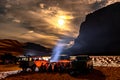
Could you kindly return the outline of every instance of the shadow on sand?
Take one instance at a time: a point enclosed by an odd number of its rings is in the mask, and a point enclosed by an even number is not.
[[[106,80],[106,77],[101,71],[94,69],[92,72],[86,75],[80,75],[75,77],[75,78],[80,79],[95,80]]]
[[[83,80],[106,80],[106,77],[101,71],[94,69],[92,72],[86,75],[73,76],[75,77],[71,76],[72,77],[74,78],[72,79],[71,79],[69,75],[68,77],[68,73],[66,76],[66,73],[61,73],[59,76],[58,73],[46,73],[32,72],[29,73],[29,72],[24,73],[26,72],[21,72],[21,73],[8,76],[7,79],[6,78],[1,80],[5,80],[10,79],[8,78],[12,79],[17,78],[18,80],[21,79],[20,80],[22,79],[21,78],[25,78],[21,80],[26,80],[26,79],[29,80],[30,77],[28,76],[34,75],[35,76],[35,80],[38,80],[38,77],[42,79],[39,80],[44,80],[41,78],[45,78],[45,80],[47,80],[46,77],[50,78],[48,79],[50,80],[54,80],[52,79],[56,80],[54,78],[56,77],[60,79],[58,80],[62,80],[64,76],[65,79],[64,80],[80,80],[78,79]]]

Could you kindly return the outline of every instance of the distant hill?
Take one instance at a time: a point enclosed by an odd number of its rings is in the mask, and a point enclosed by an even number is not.
[[[32,43],[30,42],[22,43],[16,40],[6,39],[0,39],[0,55],[7,53],[10,53],[14,55],[25,55],[26,54],[31,55],[28,53],[33,53],[33,55],[48,55],[51,51],[51,49],[49,48],[45,48],[47,47],[42,46],[39,44]]]
[[[0,39],[0,55],[6,53],[10,53],[14,55],[24,54],[23,53],[23,48],[22,48],[24,44],[23,44],[16,40],[4,39]]]
[[[23,47],[25,51],[25,53],[23,54],[31,55],[32,52],[32,55],[49,55],[51,51],[51,49],[49,48],[47,48],[39,44],[31,43],[32,42],[28,42],[24,43],[25,45]]]
[[[90,54],[97,55],[120,55],[120,2],[116,2],[118,3],[115,3],[103,8],[96,11],[87,15],[85,21],[81,24],[80,29],[79,36],[76,38],[75,43],[72,47],[73,48],[70,48],[72,54],[82,54],[86,53],[92,55]]]

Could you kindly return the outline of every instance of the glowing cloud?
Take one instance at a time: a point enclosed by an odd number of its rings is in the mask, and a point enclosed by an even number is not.
[[[0,38],[2,39],[7,38],[11,39],[15,39],[19,41],[26,42],[32,42],[42,44],[42,45],[51,47],[55,46],[58,40],[58,39],[62,39],[64,37],[71,38],[71,37],[75,39],[77,36],[79,32],[80,25],[84,20],[86,15],[91,12],[100,8],[118,1],[120,1],[120,0],[74,0],[51,0],[0,0],[0,8],[1,6],[0,13]],[[70,38],[69,40],[71,40]]]

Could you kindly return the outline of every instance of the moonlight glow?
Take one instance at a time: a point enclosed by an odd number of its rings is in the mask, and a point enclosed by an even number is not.
[[[63,19],[59,19],[58,22],[58,24],[61,26],[65,24],[63,23],[65,23]]]

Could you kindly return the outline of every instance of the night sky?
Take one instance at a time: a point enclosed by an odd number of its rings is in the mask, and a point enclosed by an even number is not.
[[[120,0],[0,0],[0,39],[12,39],[17,40],[21,42],[31,42],[43,45],[43,46],[50,47],[50,48],[54,47],[59,40],[63,39],[67,39],[66,43],[68,46],[72,46],[70,45],[74,44],[74,40],[78,35],[80,27],[80,25],[84,20],[86,15],[98,9],[113,3],[119,1],[120,1]]]

